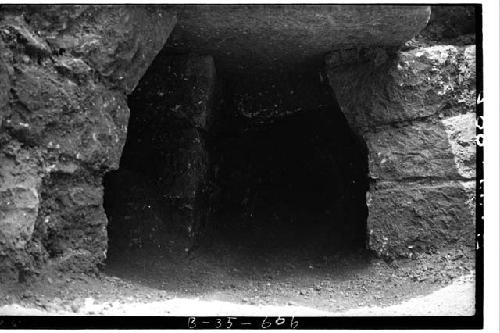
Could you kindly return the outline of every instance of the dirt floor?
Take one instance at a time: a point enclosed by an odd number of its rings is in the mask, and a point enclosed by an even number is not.
[[[409,313],[467,315],[474,314],[474,259],[473,254],[458,250],[425,255],[412,260],[398,260],[387,263],[363,251],[355,253],[339,253],[329,256],[317,256],[314,250],[299,249],[267,253],[220,246],[210,251],[201,249],[191,254],[156,252],[144,256],[144,252],[126,253],[108,263],[100,273],[94,275],[59,273],[43,274],[35,281],[25,284],[4,285],[0,290],[0,315],[117,315],[262,315],[272,313],[287,315],[406,315]]]

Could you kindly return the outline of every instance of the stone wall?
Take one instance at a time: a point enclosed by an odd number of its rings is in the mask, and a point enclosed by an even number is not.
[[[411,257],[415,251],[425,251],[463,244],[472,247],[475,243],[475,220],[474,211],[476,146],[475,141],[475,108],[476,92],[475,88],[476,72],[475,46],[427,45],[407,48],[403,51],[379,48],[358,50],[354,57],[341,51],[333,51],[326,59],[329,80],[341,107],[350,124],[365,141],[369,152],[370,190],[367,194],[369,247],[380,255],[390,257]]]
[[[106,256],[106,219],[102,205],[102,177],[105,172],[117,168],[126,135],[129,113],[125,96],[132,91],[152,60],[165,42],[176,21],[175,15],[157,7],[117,6],[2,6],[0,17],[0,271],[8,276],[36,271],[37,266],[49,259],[61,267],[69,267],[76,270],[93,268]]]
[[[173,86],[173,97],[169,99],[161,89],[151,90],[178,120],[178,125],[166,124],[177,138],[167,140],[173,148],[158,155],[157,174],[164,173],[160,182],[164,197],[181,199],[186,208],[203,205],[207,161],[204,133],[208,128],[215,81],[215,65],[236,65],[250,78],[257,69],[238,52],[250,49],[242,55],[259,58],[268,48],[272,53],[262,71],[272,64],[312,65],[334,43],[341,51],[332,51],[327,59],[328,78],[347,119],[369,149],[370,176],[373,182],[369,194],[369,216],[370,248],[385,256],[409,256],[415,250],[462,243],[473,244],[474,159],[475,46],[428,45],[415,39],[400,52],[395,49],[410,35],[424,25],[429,13],[428,6],[331,6],[269,13],[283,19],[271,21],[273,39],[264,33],[248,18],[242,23],[240,8],[231,20],[222,20],[206,11],[203,17],[208,23],[186,14],[178,36],[193,22],[198,29],[215,22],[214,29],[207,30],[215,39],[202,37],[202,51],[220,45],[223,52],[212,56],[188,57],[181,73],[182,82]],[[105,173],[118,168],[127,133],[129,113],[127,99],[166,42],[176,22],[174,7],[140,6],[2,6],[0,13],[0,274],[22,278],[48,263],[74,270],[92,270],[105,258],[107,247],[106,218],[102,205],[103,197],[102,178]],[[456,34],[464,33],[453,24],[439,24],[442,17],[462,17],[470,12],[458,10],[452,16],[436,13],[431,37],[449,28]],[[245,37],[232,27],[225,29],[231,37],[218,33],[228,23],[252,29],[255,38]],[[254,17],[261,17],[259,10],[267,11],[266,7],[258,7]],[[291,19],[298,28],[285,29]],[[169,151],[177,155],[168,165]],[[196,233],[195,224],[191,223],[189,233]],[[259,100],[251,104],[265,109]],[[323,36],[338,36],[336,41]],[[326,16],[315,13],[325,9]],[[305,26],[311,34],[304,35]],[[191,221],[201,218],[193,215]]]

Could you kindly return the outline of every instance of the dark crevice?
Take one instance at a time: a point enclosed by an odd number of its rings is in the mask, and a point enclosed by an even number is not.
[[[429,176],[415,177],[393,178],[385,178],[381,180],[373,178],[370,178],[370,182],[375,188],[379,184],[383,184],[385,183],[390,184],[396,181],[402,184],[416,184],[423,185],[427,184],[430,185],[437,184],[441,184],[445,181],[453,182],[456,181],[475,181],[477,177],[461,177],[457,176],[449,177]]]
[[[416,117],[408,120],[400,121],[399,120],[386,123],[382,125],[376,125],[368,127],[362,127],[359,129],[363,134],[376,133],[389,129],[409,127],[419,123],[427,123],[431,122],[438,117],[438,119],[444,119],[448,117],[455,116],[461,114],[467,114],[466,110],[458,111],[450,106],[446,104],[439,112],[423,116]]]

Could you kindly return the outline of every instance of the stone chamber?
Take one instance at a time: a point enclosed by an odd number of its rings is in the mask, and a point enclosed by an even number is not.
[[[170,242],[158,234],[177,239],[178,245],[188,250],[198,242],[206,241],[244,244],[262,249],[269,247],[322,247],[326,248],[363,247],[366,233],[366,214],[365,193],[368,188],[366,146],[350,129],[327,83],[318,68],[312,67],[309,71],[265,72],[239,73],[220,72],[210,56],[170,55],[168,46],[158,55],[128,100],[131,113],[126,143],[118,171],[109,173],[104,180],[104,206],[108,214],[110,245],[124,241],[118,253],[131,246],[142,247],[148,244],[161,248]]]
[[[365,250],[384,259],[407,258],[448,248],[475,248],[476,146],[476,62],[474,6],[406,6],[385,5],[69,6],[0,6],[0,277],[23,281],[45,269],[91,272],[131,251],[142,253],[167,251],[177,256],[188,256],[220,245],[252,251],[286,252],[292,249],[325,253]]]

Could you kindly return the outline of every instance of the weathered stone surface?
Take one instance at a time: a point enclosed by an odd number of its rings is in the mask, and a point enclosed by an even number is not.
[[[122,167],[149,178],[154,185],[158,198],[160,214],[168,236],[176,234],[181,236],[175,243],[187,245],[195,235],[207,209],[205,200],[208,183],[209,156],[206,145],[206,139],[212,123],[212,109],[216,83],[215,65],[211,56],[193,55],[172,55],[163,51],[152,64],[129,99],[129,105],[132,110],[127,142],[122,159]],[[113,229],[118,234],[142,234],[143,225],[129,221],[122,221],[125,213],[119,212],[119,208],[109,207],[110,211],[117,212],[113,220]],[[125,171],[110,176],[110,191],[120,191],[119,177],[129,178]],[[141,199],[135,203],[130,202],[131,206],[140,206]]]
[[[173,209],[172,219],[177,220],[178,224],[184,225],[190,238],[196,237],[201,227],[203,217],[207,209],[204,205],[208,183],[209,156],[206,145],[206,133],[209,129],[212,116],[212,110],[216,79],[215,65],[211,56],[189,56],[182,75],[184,83],[184,98],[179,103],[174,111],[179,116],[182,123],[175,127],[170,126],[170,131],[177,137],[166,144],[171,148],[159,155],[164,157],[163,164],[163,169],[160,174],[162,186],[162,196],[167,204]]]
[[[415,42],[409,44],[401,51],[385,48],[378,48],[353,51],[333,51],[326,59],[328,78],[343,111],[350,124],[365,141],[369,152],[369,174],[373,180],[368,197],[369,215],[368,219],[369,237],[369,247],[381,255],[389,257],[408,256],[417,251],[454,246],[458,243],[473,247],[475,234],[474,213],[476,147],[475,142],[476,81],[475,46],[433,45]],[[434,26],[460,26],[459,22],[438,22],[440,14],[434,14]],[[414,48],[410,45],[421,45]]]
[[[447,42],[453,39],[453,43],[447,43],[449,44],[457,44],[456,38],[459,37],[470,34],[474,35],[476,22],[475,18],[476,14],[474,5],[437,6],[435,6],[431,6],[431,16],[428,25],[421,33],[422,36],[430,40],[440,41],[442,45],[444,40]],[[469,44],[474,44],[474,36],[471,37],[473,38],[468,40]]]
[[[366,133],[365,138],[369,152],[370,177],[376,179],[391,180],[409,178],[446,178],[450,179],[475,178],[475,158],[476,154],[475,137],[475,117],[474,113],[469,113],[431,122],[416,122],[408,126],[397,128],[389,128],[372,133]]]
[[[414,252],[426,251],[459,244],[474,246],[475,240],[475,221],[473,212],[475,189],[474,182],[449,181],[423,184],[415,183],[383,182],[369,192],[367,203],[370,211],[368,219],[369,247],[380,255],[389,257],[410,256]]]
[[[18,274],[17,265],[27,260],[26,248],[30,241],[35,227],[35,222],[37,218],[41,199],[40,194],[41,178],[38,171],[39,162],[36,154],[21,148],[21,143],[10,139],[4,132],[0,132],[0,257],[0,280],[3,275]]]
[[[441,122],[444,126],[447,134],[449,143],[454,156],[455,168],[460,176],[466,178],[476,178],[476,151],[477,147],[476,128],[476,113],[467,113],[443,119]]]
[[[2,163],[0,166],[3,184],[0,188],[0,217],[2,221],[2,228],[0,231],[0,251],[6,248],[22,249],[30,238],[33,231],[35,221],[37,217],[40,198],[38,190],[40,186],[40,178],[35,175],[20,177],[15,173],[11,171],[16,168],[16,162],[3,156],[0,159]]]
[[[176,22],[176,18],[172,11],[167,8],[158,6],[95,6],[83,5],[77,6],[42,5],[21,7],[23,17],[29,22],[33,37],[36,31],[36,40],[50,53],[78,55],[85,62],[110,86],[116,87],[130,94],[146,70],[148,65],[163,46]]]
[[[50,159],[46,159],[47,163],[46,168],[48,172],[61,169],[65,165],[79,160],[94,169],[100,169],[103,165],[117,169],[121,150],[124,143],[128,118],[128,108],[122,94],[108,90],[101,84],[88,82],[78,85],[73,81],[60,77],[58,73],[48,68],[41,68],[33,63],[26,65],[15,65],[17,72],[12,88],[16,95],[11,107],[4,114],[4,129],[20,141],[33,146],[40,146]],[[59,159],[62,154],[66,159]]]
[[[69,265],[74,269],[79,268],[87,269],[92,267],[104,260],[107,246],[107,238],[106,227],[107,221],[102,204],[103,198],[102,177],[86,173],[84,170],[70,174],[52,173],[45,177],[43,182],[42,203],[37,222],[38,236],[51,259],[64,263],[65,267]],[[84,261],[79,262],[85,252],[88,256]],[[76,262],[72,263],[74,255],[77,255]]]
[[[129,112],[125,94],[133,89],[153,58],[165,42],[175,22],[175,17],[167,11],[156,8],[120,6],[3,6],[0,15],[0,199],[0,270],[15,268],[21,271],[29,271],[48,258],[85,269],[93,267],[104,258],[106,246],[106,219],[102,206],[102,190],[101,179],[104,172],[117,168],[125,138]]]
[[[430,15],[430,8],[426,6],[368,5],[359,6],[353,5],[303,5],[205,5],[179,6],[179,22],[168,44],[177,49],[213,55],[220,72],[238,72],[266,70],[289,69],[299,65],[304,68],[308,64],[321,61],[324,54],[335,48],[346,49],[364,46],[398,46],[410,39],[425,26]]]
[[[381,50],[373,57],[360,64],[343,65],[346,61],[351,62],[352,56],[345,59],[335,53],[330,54],[326,60],[329,80],[343,111],[351,125],[361,133],[369,130],[373,130],[382,125],[398,122],[411,121],[431,116],[444,116],[469,112],[474,112],[476,99],[475,80],[476,76],[475,57],[475,46],[458,47],[447,45],[437,45],[431,47],[414,49],[396,54],[386,54]]]
[[[0,20],[0,271],[16,269],[18,273],[33,271],[39,263],[49,259],[61,267],[75,269],[91,269],[104,258],[106,249],[106,219],[102,206],[102,176],[117,167],[125,140],[129,113],[125,95],[131,93],[155,56],[165,43],[176,21],[174,13],[178,6],[1,6]],[[168,50],[182,51],[186,49],[213,54],[222,71],[245,73],[294,67],[309,68],[329,50],[340,49],[329,58],[329,78],[346,115],[360,133],[380,131],[382,126],[440,115],[447,117],[431,136],[408,145],[414,150],[426,148],[430,156],[446,157],[435,168],[453,165],[461,177],[472,177],[472,150],[469,140],[472,132],[462,130],[474,101],[474,47],[437,46],[404,52],[395,57],[392,52],[424,26],[429,16],[428,6],[335,6],[233,6],[223,7],[205,6],[185,7],[182,11],[182,22]],[[164,198],[174,201],[173,205],[180,207],[191,222],[187,224],[188,234],[194,234],[206,183],[208,158],[204,135],[210,127],[212,98],[215,84],[214,60],[208,56],[191,56],[185,61],[177,79],[157,87],[154,82],[143,111],[152,115],[143,121],[155,121],[158,128],[172,130],[150,136],[151,141],[138,143],[134,158],[139,169],[142,153],[155,154],[154,147],[163,148],[154,166]],[[371,167],[383,177],[414,177],[395,166],[413,164],[413,173],[425,178],[433,169],[419,160],[394,160],[390,169]],[[387,189],[378,188],[381,213],[388,210],[395,201]],[[410,199],[416,201],[418,191],[430,203],[448,205],[450,201],[430,200],[439,193],[415,188]],[[368,142],[373,145],[399,138],[394,130]],[[448,197],[457,198],[461,195],[456,186],[442,186]],[[378,229],[374,226],[374,241],[385,235],[384,219]],[[406,225],[405,212],[398,211],[402,218],[395,221],[395,225]],[[424,221],[442,220],[441,216],[429,215]],[[438,141],[437,148],[429,145],[433,138]],[[394,240],[396,249],[405,237]],[[378,155],[372,158],[373,164],[378,163]],[[444,150],[446,138],[451,146]],[[456,217],[466,216],[457,211]],[[161,105],[156,111],[151,107]]]
[[[130,143],[125,159],[144,160],[156,161],[153,174],[163,185],[163,194],[170,198],[194,198],[199,177],[204,173],[203,169],[205,164],[204,133],[209,130],[212,114],[211,115],[216,79],[215,66],[211,57],[194,55],[182,56],[172,56],[167,54],[157,59],[146,74],[135,92],[130,97],[129,104],[135,110],[130,125],[130,136],[137,139]],[[141,170],[142,166],[137,165],[137,171]]]

